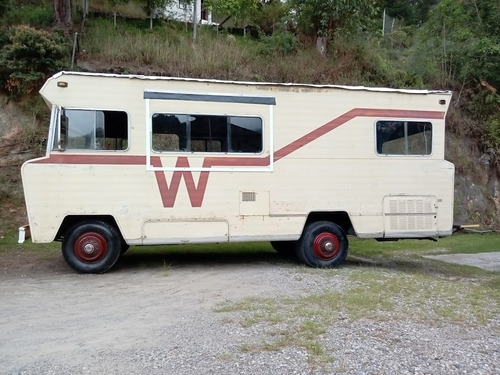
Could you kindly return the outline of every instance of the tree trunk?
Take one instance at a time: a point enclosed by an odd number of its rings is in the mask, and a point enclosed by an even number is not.
[[[72,23],[72,13],[71,0],[53,0],[54,21],[56,24],[60,24],[71,25]]]

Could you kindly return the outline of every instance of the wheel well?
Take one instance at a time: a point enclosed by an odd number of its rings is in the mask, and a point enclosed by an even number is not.
[[[91,220],[95,220],[104,222],[115,227],[117,231],[121,234],[118,226],[116,221],[113,216],[109,215],[69,215],[71,216],[66,216],[61,224],[55,238],[56,241],[62,241],[66,233],[71,227],[79,222]]]
[[[306,221],[306,225],[313,222],[322,221],[328,221],[334,223],[338,225],[343,229],[345,233],[351,234],[354,233],[352,223],[347,212],[343,211],[337,211],[335,212],[313,212],[309,213]]]

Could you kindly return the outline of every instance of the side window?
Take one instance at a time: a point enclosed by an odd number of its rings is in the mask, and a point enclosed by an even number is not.
[[[263,149],[263,141],[262,136],[263,128],[262,121],[259,117],[226,116],[195,114],[197,115],[181,114],[169,114],[157,113],[152,116],[152,150],[159,152],[174,152],[178,151],[193,152],[219,152],[250,153],[260,153]]]
[[[68,109],[63,109],[61,112],[59,140],[57,140],[54,148],[78,150],[124,150],[128,148],[128,117],[125,111],[118,111],[84,110]]]
[[[432,152],[432,124],[428,122],[394,121],[378,121],[376,124],[376,137],[377,153],[383,155],[430,155]]]

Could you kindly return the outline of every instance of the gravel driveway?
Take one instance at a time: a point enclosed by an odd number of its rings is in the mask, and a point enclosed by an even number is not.
[[[333,273],[304,271],[303,267],[267,252],[241,258],[234,256],[216,260],[191,258],[187,255],[166,261],[156,256],[145,264],[128,253],[114,271],[101,275],[78,275],[69,270],[59,254],[35,262],[20,262],[20,267],[0,267],[0,374],[190,374],[357,374],[500,374],[500,355],[499,318],[488,326],[437,324],[425,324],[413,321],[411,315],[404,319],[389,319],[376,316],[358,319],[340,319],[321,336],[322,345],[330,355],[330,361],[320,364],[312,363],[305,348],[285,345],[277,350],[243,350],[249,343],[268,341],[271,332],[265,324],[246,326],[241,324],[241,312],[219,312],[213,307],[250,297],[295,297],[335,290],[344,290],[349,287],[349,277],[360,266],[352,261]]]

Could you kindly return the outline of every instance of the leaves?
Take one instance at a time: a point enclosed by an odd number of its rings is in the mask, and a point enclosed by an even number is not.
[[[37,30],[28,26],[18,26],[3,33],[0,42],[3,46],[0,52],[0,83],[6,91],[15,96],[27,94],[33,91],[50,75],[64,68],[67,63],[68,51],[63,34],[59,32],[50,33]]]
[[[296,15],[296,19],[299,30],[308,35],[325,36],[330,36],[337,32],[341,31],[347,33],[355,31],[364,28],[370,24],[377,11],[374,0],[291,0],[293,11]]]

